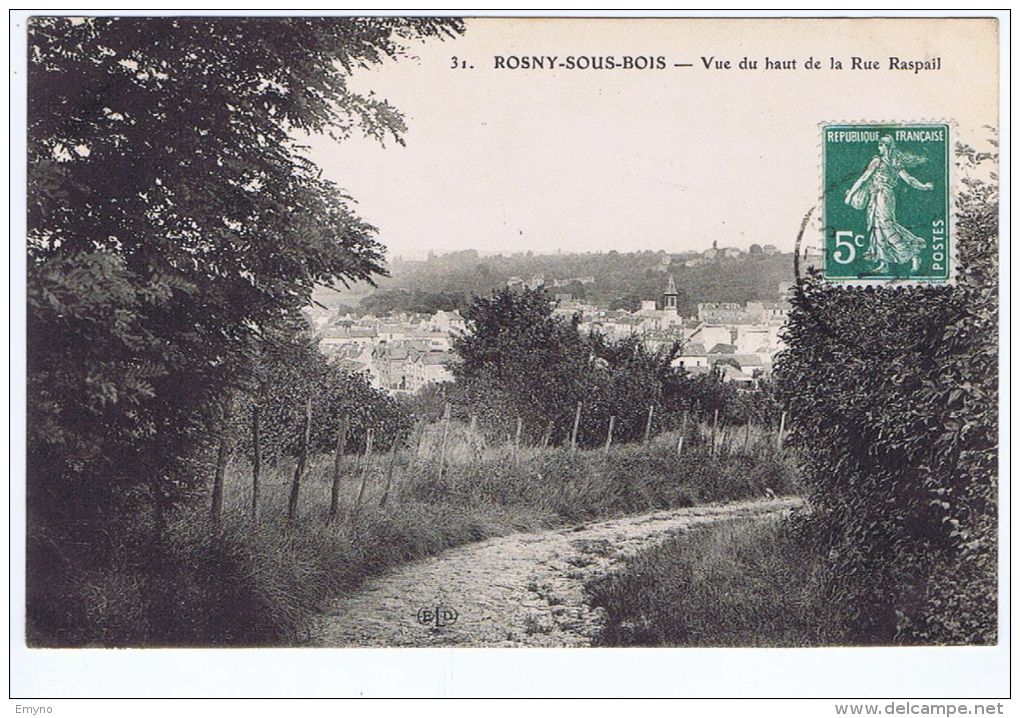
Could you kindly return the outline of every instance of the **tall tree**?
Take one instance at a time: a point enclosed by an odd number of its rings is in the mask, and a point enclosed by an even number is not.
[[[582,445],[602,442],[610,416],[616,416],[617,440],[626,441],[642,437],[649,405],[661,406],[663,396],[677,386],[679,377],[670,365],[676,346],[657,352],[648,351],[637,337],[614,342],[599,335],[580,334],[577,320],[554,316],[548,293],[544,289],[516,291],[504,289],[493,292],[490,297],[476,297],[466,312],[470,330],[454,340],[454,349],[461,360],[452,367],[457,380],[455,388],[478,415],[484,428],[501,438],[515,429],[517,417],[523,418],[528,441],[541,441],[549,421],[553,421],[553,441],[559,443],[569,437],[578,401],[585,403],[579,432]]]
[[[28,367],[30,503],[38,510],[67,510],[70,502],[92,495],[95,507],[141,482],[163,495],[178,483],[180,464],[217,414],[216,407],[246,373],[246,351],[265,324],[300,310],[316,284],[368,279],[382,271],[382,250],[371,227],[350,211],[343,193],[304,156],[296,135],[322,132],[340,140],[359,130],[376,139],[399,141],[405,127],[400,112],[382,100],[354,93],[347,84],[351,70],[404,56],[407,41],[460,33],[463,24],[453,19],[359,18],[49,18],[33,18],[28,35]]]

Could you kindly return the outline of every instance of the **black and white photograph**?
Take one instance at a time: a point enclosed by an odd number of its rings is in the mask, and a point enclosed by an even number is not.
[[[12,669],[31,695],[87,695],[87,681],[40,677],[31,661],[179,657],[268,656],[287,648],[296,661],[472,660],[464,649],[497,649],[502,662],[543,655],[563,666],[587,659],[697,662],[705,649],[743,649],[749,660],[859,660],[871,649],[884,660],[973,661],[981,690],[949,662],[928,675],[959,675],[959,696],[1005,695],[1009,639],[1007,463],[1008,330],[999,186],[1009,127],[1000,114],[1001,14],[947,17],[649,17],[426,13],[333,14],[300,12],[28,12],[11,15],[13,86],[21,82],[24,106],[12,115],[12,285],[12,445],[22,446],[12,465]],[[897,696],[892,688],[866,688],[803,680],[803,696]],[[726,697],[680,670],[655,695]],[[769,681],[737,687],[731,695],[763,696]],[[148,695],[195,695],[183,683]],[[489,695],[528,695],[518,683]],[[562,694],[586,695],[571,681]]]

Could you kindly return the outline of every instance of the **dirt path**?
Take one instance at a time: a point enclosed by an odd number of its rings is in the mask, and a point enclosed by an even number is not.
[[[592,609],[584,603],[583,586],[590,578],[610,571],[625,558],[681,529],[700,524],[777,515],[801,503],[797,498],[776,499],[694,507],[609,520],[565,529],[509,535],[453,549],[436,556],[396,568],[365,583],[356,593],[337,602],[312,631],[313,644],[328,646],[589,646],[603,619],[602,609]],[[434,620],[419,624],[419,611],[438,606],[452,608],[459,614],[452,625],[436,626]]]

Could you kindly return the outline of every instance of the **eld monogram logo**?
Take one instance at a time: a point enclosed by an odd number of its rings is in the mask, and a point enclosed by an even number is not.
[[[438,628],[444,627],[452,625],[457,621],[458,615],[457,610],[444,606],[438,605],[434,607],[421,608],[417,614],[417,620],[420,625],[433,625]]]

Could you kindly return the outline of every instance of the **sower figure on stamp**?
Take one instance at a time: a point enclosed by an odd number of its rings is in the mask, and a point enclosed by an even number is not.
[[[890,263],[902,264],[910,262],[912,271],[916,273],[920,269],[921,252],[925,245],[925,240],[915,235],[896,221],[896,201],[894,192],[898,177],[915,190],[929,191],[933,189],[933,183],[922,183],[907,172],[907,168],[923,164],[924,158],[898,150],[892,137],[886,134],[878,142],[879,155],[873,158],[865,171],[846,194],[845,203],[857,209],[866,209],[868,225],[868,244],[865,254],[865,259],[879,262],[873,271],[878,274],[888,272]]]

